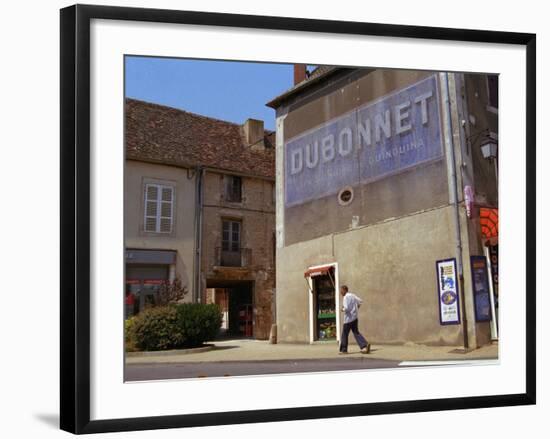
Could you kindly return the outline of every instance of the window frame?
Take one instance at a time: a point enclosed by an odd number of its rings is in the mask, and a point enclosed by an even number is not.
[[[151,182],[143,182],[143,197],[144,201],[143,210],[143,233],[149,233],[167,235],[172,234],[174,229],[175,207],[175,186],[170,184]],[[149,188],[154,186],[157,190],[157,197],[153,200],[149,199]],[[155,202],[155,215],[148,215],[148,202]],[[170,209],[170,216],[166,216],[162,215],[163,204],[166,204],[169,203]],[[155,218],[155,226],[154,230],[148,229],[148,219],[152,218]],[[170,194],[171,196],[169,202],[163,199],[163,190],[170,190]],[[167,219],[169,219],[169,231],[162,230],[162,221]]]
[[[240,252],[242,247],[242,242],[243,222],[241,219],[231,218],[222,218],[221,221],[222,230],[221,241],[221,252]],[[225,223],[229,223],[229,228],[228,233],[229,239],[224,241],[224,227]],[[234,229],[233,224],[238,224],[238,241],[234,241],[233,238]],[[228,250],[224,249],[224,243],[228,243]],[[239,244],[237,250],[233,249],[235,243]]]
[[[228,174],[224,174],[224,186],[223,188],[225,201],[235,203],[242,203],[243,199],[243,180],[241,176]],[[234,196],[236,192],[235,187],[236,187],[235,182],[237,181],[239,182],[238,187],[238,197]]]

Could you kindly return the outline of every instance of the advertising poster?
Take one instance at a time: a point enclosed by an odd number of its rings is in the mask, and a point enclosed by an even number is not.
[[[459,297],[459,291],[456,266],[456,260],[453,258],[450,259],[437,261],[436,263],[438,290],[440,324],[443,325],[456,324],[460,324]]]
[[[472,279],[474,294],[475,313],[476,321],[479,322],[490,321],[491,317],[491,310],[489,286],[487,262],[485,256],[471,256],[471,261]]]
[[[290,207],[336,193],[343,187],[372,182],[421,164],[440,159],[443,155],[436,75],[432,76],[369,103],[341,116],[334,118],[304,133],[285,142],[285,206]]]

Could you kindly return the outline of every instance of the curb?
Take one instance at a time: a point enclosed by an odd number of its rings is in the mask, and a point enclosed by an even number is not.
[[[424,366],[420,363],[434,362],[432,363],[445,362],[450,362],[458,364],[469,364],[477,362],[498,361],[498,357],[465,358],[459,359],[451,357],[433,358],[414,360],[392,356],[375,357],[370,354],[360,354],[354,355],[353,353],[346,356],[308,357],[271,358],[267,359],[261,359],[257,358],[247,359],[215,360],[203,360],[189,362],[194,364],[205,363],[214,363],[218,364],[225,363],[246,363],[250,364],[255,363],[305,361],[324,361],[328,360],[353,361],[368,361],[372,360],[383,361],[390,361],[400,363],[415,363],[414,366]],[[163,360],[160,358],[148,358],[154,357],[153,353],[146,352],[150,355],[134,356],[134,358],[143,358],[143,361],[133,361],[128,364],[173,364],[177,362]],[[181,363],[190,364],[182,358]],[[198,351],[193,351],[188,353],[193,353]]]
[[[205,352],[209,351],[214,349],[215,345],[209,344],[201,347],[184,349],[173,350],[159,351],[151,351],[129,352],[125,353],[127,357],[132,357],[137,358],[141,357],[162,356],[173,356],[185,354],[189,354]]]
[[[228,360],[210,361],[212,360],[187,362],[183,361],[179,364],[191,365],[200,364],[215,364],[219,365],[228,364],[243,364],[254,365],[254,363],[259,363],[263,364],[268,363],[289,363],[307,361],[324,361],[333,362],[342,361],[342,358],[292,358],[284,359],[281,358],[277,359],[273,359],[263,360],[259,359],[247,360]],[[132,362],[125,365],[130,366],[159,365],[173,365],[179,363],[173,362],[167,362],[156,359],[153,361]],[[368,359],[359,357],[355,357],[353,358],[346,358],[344,361],[352,363],[353,362],[359,362],[368,361]],[[375,359],[378,361],[399,363],[399,360],[383,359]]]

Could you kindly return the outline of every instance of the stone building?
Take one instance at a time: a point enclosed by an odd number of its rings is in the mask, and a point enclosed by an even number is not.
[[[188,291],[184,301],[219,303],[224,313],[223,330],[230,335],[248,336],[263,339],[268,338],[274,314],[273,296],[275,284],[274,185],[274,133],[264,130],[262,121],[250,119],[240,125],[133,99],[126,99],[125,130],[126,153],[124,210],[125,214],[126,268],[127,291],[132,291],[137,297],[136,312],[154,299],[161,283],[179,278]]]
[[[276,109],[276,154],[277,328],[279,341],[313,343],[326,340],[339,342],[341,323],[339,286],[345,284],[365,301],[359,312],[360,329],[375,343],[422,343],[474,348],[497,338],[498,198],[496,156],[483,157],[487,149],[496,149],[498,126],[498,77],[493,75],[359,68],[319,67],[309,75],[304,75],[304,66],[295,66],[295,85],[266,105]]]

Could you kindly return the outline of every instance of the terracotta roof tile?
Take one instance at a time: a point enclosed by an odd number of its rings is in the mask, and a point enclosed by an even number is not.
[[[319,65],[302,81],[294,85],[289,89],[271,100],[265,105],[272,108],[277,108],[281,103],[289,97],[301,91],[312,84],[314,84],[321,80],[322,78],[331,74],[337,71],[341,68],[339,67],[323,65]]]
[[[263,150],[253,150],[245,144],[242,126],[237,124],[208,117],[160,105],[127,98],[125,105],[125,120],[126,158],[136,160],[187,167],[201,166],[270,178],[274,178],[275,170],[275,132],[265,131],[264,143],[267,147]]]

